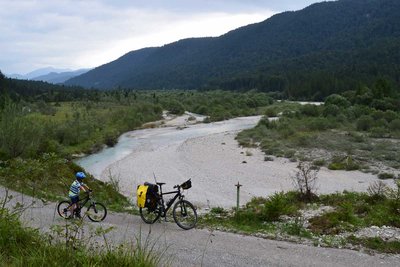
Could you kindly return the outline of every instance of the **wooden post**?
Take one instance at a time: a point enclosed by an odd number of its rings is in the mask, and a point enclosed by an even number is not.
[[[237,188],[237,200],[236,211],[240,210],[239,209],[239,203],[240,191],[240,187],[242,186],[239,182],[235,185]]]

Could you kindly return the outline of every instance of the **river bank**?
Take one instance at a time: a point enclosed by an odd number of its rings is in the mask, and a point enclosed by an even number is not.
[[[193,186],[186,194],[189,199],[201,208],[216,207],[233,207],[236,203],[236,189],[234,185],[238,182],[243,185],[241,188],[240,203],[244,204],[253,197],[260,196],[269,196],[276,192],[294,190],[292,178],[297,171],[297,163],[283,158],[276,158],[272,161],[265,161],[264,155],[259,149],[239,147],[235,137],[238,131],[257,125],[260,116],[239,118],[208,124],[188,124],[186,119],[178,118],[162,123],[162,127],[135,131],[124,134],[121,138],[131,139],[130,146],[123,142],[112,152],[100,159],[95,159],[83,166],[103,181],[110,181],[111,178],[117,181],[123,194],[134,200],[137,185],[146,182],[154,182],[154,174],[158,181],[166,183],[164,190],[172,189],[173,185],[181,183],[191,178]],[[317,193],[331,193],[344,190],[355,191],[366,191],[369,186],[378,179],[375,175],[354,171],[334,171],[322,168],[319,173],[318,188]],[[387,180],[386,183],[393,184],[393,180]]]

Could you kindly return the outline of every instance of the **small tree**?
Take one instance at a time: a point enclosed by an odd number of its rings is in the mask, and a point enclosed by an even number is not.
[[[312,165],[311,163],[307,162],[300,162],[297,167],[298,171],[295,176],[292,177],[294,185],[299,192],[302,199],[307,200],[305,201],[310,201],[316,197],[317,183],[317,176],[319,169],[319,168]]]
[[[376,181],[368,187],[367,192],[368,192],[370,196],[372,196],[380,198],[384,198],[388,192],[389,191],[389,187],[382,181]]]

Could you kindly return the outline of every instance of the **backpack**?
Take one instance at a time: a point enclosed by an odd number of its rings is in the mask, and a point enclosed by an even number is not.
[[[148,208],[149,210],[153,210],[155,209],[157,205],[158,195],[158,187],[157,185],[145,182],[144,185],[139,185],[137,188],[137,204],[139,208]]]

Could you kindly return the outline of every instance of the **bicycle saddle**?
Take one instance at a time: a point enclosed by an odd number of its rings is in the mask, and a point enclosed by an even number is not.
[[[164,185],[166,183],[159,182],[155,183],[160,186]]]

